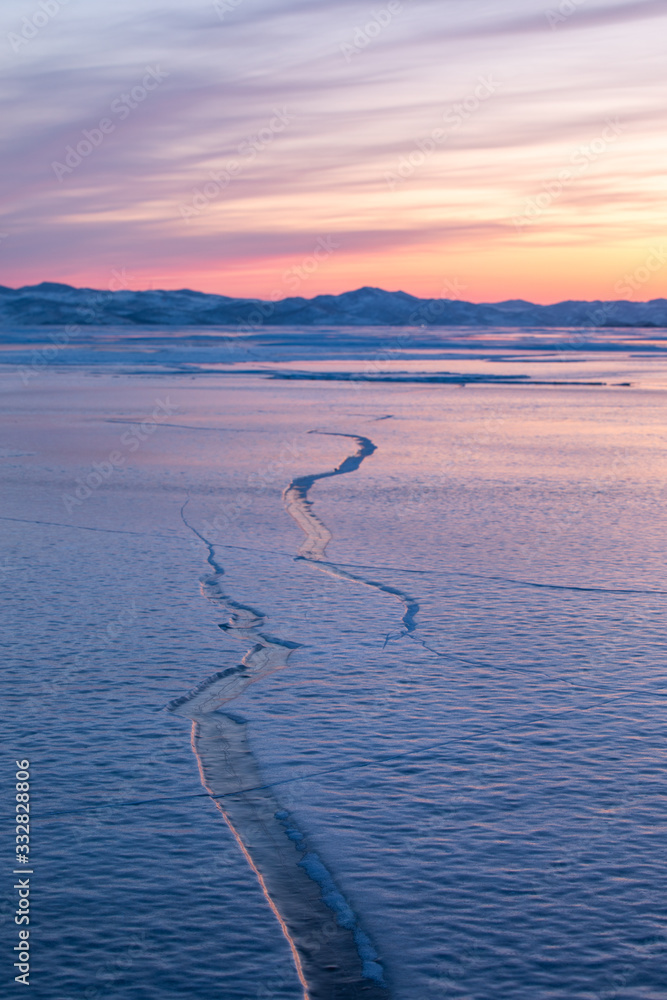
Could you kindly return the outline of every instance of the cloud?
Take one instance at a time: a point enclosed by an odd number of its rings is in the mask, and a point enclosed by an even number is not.
[[[562,22],[572,29],[599,28],[667,16],[664,0],[635,0],[635,2],[624,2],[595,7],[582,5]],[[542,33],[550,27],[546,14],[550,11],[558,12],[559,3],[554,0],[550,8],[540,10],[529,14],[506,18],[488,19],[481,23],[473,23],[458,27],[451,27],[438,35],[439,38],[475,40],[485,38],[497,38],[538,33]]]
[[[644,198],[631,196],[640,176],[655,190],[665,160],[661,116],[665,67],[661,41],[648,20],[667,14],[665,2],[581,3],[560,31],[549,31],[545,0],[511,0],[499,6],[476,0],[403,0],[399,15],[347,60],[340,49],[373,14],[353,0],[314,4],[309,0],[242,0],[220,20],[212,3],[193,5],[184,0],[121,0],[113,6],[69,5],[0,70],[5,92],[0,108],[13,137],[0,180],[8,210],[2,227],[28,281],[44,278],[50,255],[59,267],[107,266],[110,257],[166,261],[175,273],[195,260],[212,270],[219,259],[228,267],[292,255],[327,226],[345,234],[351,253],[399,253],[415,245],[449,248],[493,247],[506,239],[506,222],[517,200],[559,169],[577,145],[594,140],[607,117],[620,116],[626,127],[621,143],[561,200],[565,222],[549,221],[553,240],[578,239],[574,206],[595,212],[595,230],[614,239],[618,229],[613,191],[623,192],[623,214],[634,216],[638,234],[652,231]],[[75,170],[58,181],[51,165],[110,113],[111,101],[138,84],[147,65],[160,65],[169,75]],[[471,96],[482,74],[499,80],[498,94],[468,116],[394,193],[383,177],[442,121],[447,109]],[[278,107],[292,115],[289,126],[266,143],[188,225],[178,210],[267,126]],[[15,30],[26,10],[24,0],[6,0],[1,18],[7,30]]]

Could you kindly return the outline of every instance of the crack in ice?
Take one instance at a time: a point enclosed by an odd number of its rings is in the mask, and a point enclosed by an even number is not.
[[[240,663],[215,672],[186,694],[170,702],[167,709],[192,721],[191,741],[203,787],[221,813],[249,865],[289,945],[305,1000],[388,1000],[389,996],[375,951],[352,910],[328,872],[266,783],[248,742],[245,721],[218,709],[238,696],[252,683],[288,665],[288,658],[299,644],[270,636],[265,631],[266,615],[229,597],[223,583],[225,571],[217,559],[214,544],[192,525],[185,513],[188,501],[181,508],[182,523],[206,546],[209,573],[201,578],[201,594],[217,608],[227,613],[227,621],[218,624],[227,638],[251,644]]]

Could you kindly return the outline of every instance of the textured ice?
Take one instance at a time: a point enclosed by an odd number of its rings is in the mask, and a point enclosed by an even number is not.
[[[603,386],[405,384],[286,381],[251,373],[248,363],[205,374],[186,340],[148,337],[138,354],[114,331],[110,354],[60,354],[22,378],[25,345],[8,345],[1,380],[3,494],[4,665],[9,754],[33,757],[36,847],[40,866],[39,950],[45,974],[32,986],[35,1000],[105,991],[132,1000],[169,1000],[187,996],[303,1000],[304,990],[280,915],[320,997],[382,996],[410,1000],[652,998],[662,995],[667,952],[664,863],[664,542],[667,526],[664,408],[666,373],[657,342],[638,358],[619,333],[611,351],[558,350],[547,333],[539,349],[476,342],[447,359],[411,360],[411,370],[520,371],[533,378],[605,382]],[[265,349],[268,371],[295,367],[331,372],[375,365],[373,344],[391,343],[391,332],[379,330],[354,346],[366,359],[346,359],[342,337],[299,347],[295,330]],[[131,452],[123,444],[167,394],[177,411]],[[125,460],[69,510],[63,500],[116,450]],[[165,343],[165,367],[147,355]],[[176,352],[191,368],[175,370]]]

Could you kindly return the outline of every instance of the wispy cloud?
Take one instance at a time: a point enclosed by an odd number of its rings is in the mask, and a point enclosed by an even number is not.
[[[208,290],[261,292],[259,285],[293,257],[299,259],[316,236],[331,231],[342,235],[336,260],[314,278],[312,291],[342,291],[348,281],[363,283],[378,274],[404,271],[407,290],[424,293],[457,250],[470,267],[477,254],[487,276],[515,255],[517,275],[527,246],[588,246],[590,276],[600,274],[596,253],[632,253],[664,223],[663,95],[666,73],[661,36],[652,21],[667,16],[664,0],[613,3],[583,0],[556,31],[546,15],[560,6],[547,0],[512,0],[500,6],[477,0],[404,0],[385,17],[383,0],[366,10],[355,0],[241,0],[221,20],[212,1],[194,6],[184,0],[122,0],[110,7],[68,3],[16,52],[9,41],[31,13],[23,0],[5,0],[0,15],[0,37],[7,41],[1,73],[0,110],[11,140],[0,180],[6,213],[0,229],[11,234],[11,258],[3,243],[4,283],[19,284],[49,278],[94,281],[120,263],[136,273],[187,274],[191,283]],[[511,218],[581,145],[594,141],[605,121],[616,116],[624,121],[624,137],[563,191],[527,237],[512,231]],[[450,108],[470,102],[480,78],[491,76],[499,82],[497,94],[457,124],[398,189],[390,190],[384,176],[439,126]],[[185,226],[178,207],[191,202],[206,179],[245,155],[242,169]],[[95,130],[104,117],[118,126],[60,182],[51,166]],[[111,109],[113,102],[140,85],[147,66],[161,66],[165,81],[120,120]],[[545,269],[555,296],[569,293],[566,251],[559,266]],[[279,109],[291,125],[263,144],[256,139]],[[371,38],[347,61],[340,50],[360,30]],[[516,287],[507,293],[538,297],[550,292]],[[365,32],[374,16],[384,30]]]
[[[544,7],[540,4],[522,5],[532,7],[531,12],[514,16],[496,15],[475,19],[475,4],[469,4],[471,19],[468,24],[450,26],[443,31],[446,38],[472,40],[484,38],[502,38],[543,33],[551,27],[548,17],[549,12],[559,12],[559,4],[557,0]],[[573,30],[605,27],[667,16],[664,0],[636,0],[632,2],[609,3],[594,5],[590,0],[582,0],[581,5],[563,20]],[[565,5],[565,11],[572,10],[571,5]]]

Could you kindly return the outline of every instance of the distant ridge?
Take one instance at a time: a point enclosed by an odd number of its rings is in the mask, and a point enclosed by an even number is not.
[[[488,305],[448,299],[420,299],[401,291],[393,292],[367,287],[337,295],[319,295],[311,299],[293,297],[274,302],[236,298],[187,290],[169,291],[99,291],[50,282],[16,289],[0,286],[0,323],[4,329],[14,326],[187,326],[194,327],[225,326],[250,331],[263,327],[290,326],[322,327],[339,326],[380,326],[560,327],[593,328],[606,327],[667,328],[667,298],[645,302],[618,301],[602,302],[570,301],[544,306],[517,299]]]

